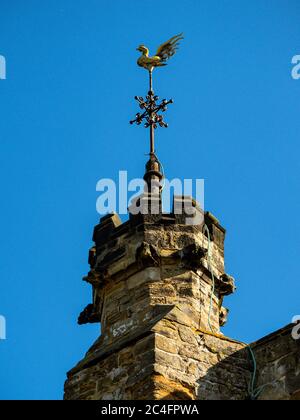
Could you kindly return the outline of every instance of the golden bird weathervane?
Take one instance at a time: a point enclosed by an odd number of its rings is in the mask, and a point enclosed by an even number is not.
[[[136,49],[142,53],[142,54],[137,61],[138,66],[146,69],[149,73],[149,91],[145,100],[143,97],[135,96],[135,98],[138,102],[140,107],[145,112],[136,114],[136,118],[129,123],[140,125],[145,120],[144,126],[147,128],[150,127],[150,156],[155,157],[154,136],[154,131],[158,126],[165,127],[169,126],[163,121],[163,116],[158,114],[159,111],[166,112],[168,104],[173,103],[172,99],[169,100],[163,99],[160,104],[155,103],[160,99],[154,94],[152,80],[152,75],[154,68],[165,66],[167,65],[166,61],[176,53],[179,45],[179,41],[183,39],[183,34],[181,34],[174,36],[160,46],[154,56],[149,56],[149,50],[146,46],[141,45]]]

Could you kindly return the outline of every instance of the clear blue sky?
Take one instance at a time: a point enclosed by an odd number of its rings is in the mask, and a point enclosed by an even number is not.
[[[230,318],[224,333],[235,338],[250,342],[290,322],[293,315],[299,314],[299,184],[300,82],[291,78],[291,57],[300,53],[300,4],[298,0],[176,0],[156,2],[145,1],[59,0],[1,0],[0,53],[7,59],[7,80],[0,80],[0,142],[1,218],[0,313],[7,318],[7,341],[0,341],[0,398],[37,399],[62,399],[64,375],[82,356],[98,335],[99,325],[77,326],[76,320],[79,313],[90,300],[91,290],[81,279],[88,271],[87,257],[93,229],[99,218],[95,209],[97,180],[104,177],[117,178],[119,169],[128,170],[130,177],[142,176],[148,147],[146,131],[141,127],[131,127],[128,123],[137,110],[132,96],[145,94],[147,73],[136,66],[136,46],[142,42],[153,48],[181,30],[186,34],[179,53],[155,75],[155,88],[161,97],[172,97],[176,100],[168,112],[169,129],[158,133],[157,151],[169,178],[204,178],[206,183],[206,208],[215,214],[227,229],[226,250],[226,271],[236,277],[238,291],[224,303],[230,308]]]

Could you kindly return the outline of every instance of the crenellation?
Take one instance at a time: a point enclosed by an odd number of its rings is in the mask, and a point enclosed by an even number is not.
[[[139,222],[133,217],[122,225],[118,216],[113,214],[101,219],[94,232],[95,245],[89,250],[90,273],[83,279],[93,286],[93,300],[80,315],[79,323],[101,322],[101,334],[80,363],[69,372],[65,387],[65,399],[249,399],[248,390],[253,368],[246,345],[222,335],[221,328],[227,320],[229,310],[222,305],[225,297],[235,291],[235,280],[224,271],[224,243],[225,231],[213,215],[206,213],[205,218],[211,237],[211,254],[208,256],[208,239],[201,227],[176,223],[176,218],[164,216],[152,223],[137,216]],[[269,347],[258,343],[255,349],[260,366],[259,383],[267,384],[263,396],[269,395],[287,397],[287,389],[297,389],[289,394],[296,398],[298,390],[294,378],[291,386],[286,377],[286,370],[298,369],[299,361],[295,356],[293,342],[289,353],[284,345],[286,338],[281,338]],[[211,269],[214,275],[215,289],[213,294]]]

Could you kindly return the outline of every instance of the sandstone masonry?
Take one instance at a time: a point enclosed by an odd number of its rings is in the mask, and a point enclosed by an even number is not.
[[[210,233],[212,254],[211,265],[215,280],[214,291],[212,295],[212,279],[207,260],[208,239],[200,225],[186,225],[183,218],[173,213],[166,215],[161,213],[154,217],[137,215],[122,224],[117,214],[105,216],[95,228],[93,238],[95,244],[89,251],[90,273],[83,279],[93,287],[93,300],[80,315],[78,323],[101,322],[101,334],[82,360],[69,372],[65,387],[64,399],[104,400],[157,399],[204,399],[225,399],[242,400],[250,398],[249,385],[253,376],[253,364],[246,344],[227,338],[220,333],[220,328],[226,321],[228,311],[223,305],[223,298],[235,291],[234,279],[224,272],[224,244],[225,230],[213,215],[205,213],[205,221]],[[255,386],[262,388],[258,398],[265,399],[300,399],[300,382],[299,343],[291,339],[290,327],[252,345],[259,365]]]

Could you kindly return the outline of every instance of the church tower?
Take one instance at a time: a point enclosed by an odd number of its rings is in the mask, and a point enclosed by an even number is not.
[[[102,218],[94,230],[93,239],[95,244],[89,251],[90,273],[84,278],[93,288],[93,300],[80,315],[78,323],[101,322],[101,334],[82,360],[69,372],[65,387],[65,399],[202,399],[211,398],[226,399],[232,397],[244,399],[247,393],[246,380],[249,376],[249,361],[243,344],[225,337],[220,332],[220,327],[226,322],[227,310],[223,305],[223,299],[235,290],[233,278],[224,272],[224,244],[225,230],[214,216],[208,212],[204,214],[204,224],[185,224],[191,215],[184,212],[184,201],[190,202],[190,197],[175,197],[173,209],[182,206],[182,214],[163,214],[160,208],[159,214],[131,215],[127,222],[122,224],[117,214],[110,214]],[[195,202],[191,201],[195,209],[194,218],[199,211]],[[148,171],[151,161],[146,165]]]
[[[101,323],[101,334],[80,362],[69,372],[65,387],[65,399],[109,400],[158,399],[184,400],[189,399],[245,399],[247,392],[247,382],[250,378],[249,359],[245,345],[221,335],[220,328],[225,324],[228,310],[223,306],[223,298],[235,291],[234,279],[224,271],[224,246],[225,230],[212,214],[204,211],[191,196],[174,196],[173,211],[167,214],[162,211],[161,194],[163,176],[160,163],[155,154],[154,141],[154,131],[157,126],[167,127],[160,112],[164,112],[171,101],[163,100],[159,105],[152,86],[152,72],[158,59],[144,56],[137,63],[149,70],[150,82],[147,98],[136,97],[142,112],[131,122],[140,125],[143,121],[150,132],[150,156],[144,176],[146,190],[129,209],[129,220],[122,224],[118,214],[109,214],[101,218],[100,223],[95,227],[93,237],[94,246],[89,251],[90,270],[84,280],[92,286],[93,300],[79,316],[79,323]],[[161,47],[161,60],[174,54],[179,38],[175,36]],[[140,51],[145,51],[145,46],[139,46]]]
[[[159,104],[152,87],[152,73],[154,68],[164,65],[167,59],[173,56],[182,37],[181,33],[160,46],[155,56],[149,56],[149,49],[142,45],[137,48],[142,54],[137,63],[149,72],[149,91],[146,98],[136,97],[142,112],[131,122],[140,125],[143,121],[150,134],[150,152],[144,176],[145,189],[142,195],[132,203],[129,209],[129,220],[123,223],[117,214],[109,214],[101,218],[99,224],[94,228],[93,245],[89,252],[90,271],[84,279],[92,288],[92,301],[79,316],[78,324],[101,323],[101,333],[83,359],[69,372],[65,385],[64,398],[68,400],[179,400],[300,399],[300,327],[291,324],[257,341],[250,346],[224,336],[219,329],[226,323],[228,311],[223,305],[224,298],[235,291],[234,279],[224,271],[224,248],[225,230],[213,214],[204,211],[196,200],[189,196],[174,196],[173,209],[169,214],[162,212],[162,167],[155,153],[154,134],[156,127],[167,127],[161,114],[173,100],[164,100]]]

